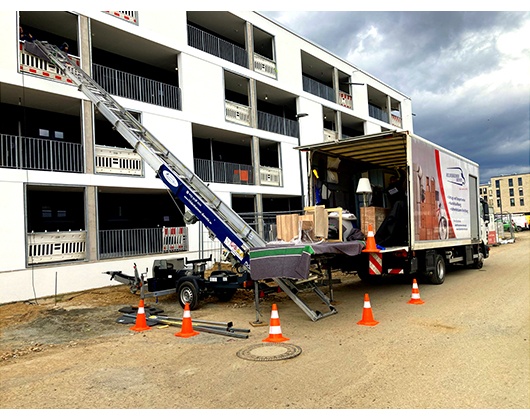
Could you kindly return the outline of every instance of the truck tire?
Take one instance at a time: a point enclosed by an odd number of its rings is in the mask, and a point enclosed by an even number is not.
[[[199,299],[199,292],[197,286],[191,281],[184,281],[179,285],[178,290],[178,294],[179,302],[182,308],[184,308],[186,303],[190,304],[189,305],[189,309],[192,310],[196,309],[198,307]]]
[[[437,253],[434,257],[434,268],[433,272],[426,273],[424,277],[426,281],[432,284],[439,285],[443,283],[445,279],[446,271],[446,266],[445,261],[442,255]]]
[[[482,253],[480,252],[479,251],[478,257],[473,263],[473,268],[477,269],[481,269],[483,267],[484,257]]]

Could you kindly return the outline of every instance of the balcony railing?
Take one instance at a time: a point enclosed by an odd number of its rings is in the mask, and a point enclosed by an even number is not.
[[[339,140],[338,139],[338,133],[335,131],[327,129],[324,129],[324,142],[335,141]]]
[[[94,80],[110,94],[168,108],[180,110],[180,88],[178,87],[111,68],[96,64],[93,64],[92,68]]]
[[[105,13],[109,14],[118,18],[134,24],[138,24],[138,12],[136,11],[105,11]]]
[[[353,109],[353,102],[352,97],[350,94],[340,91],[339,92],[339,104],[349,109]]]
[[[245,49],[202,30],[188,24],[188,45],[210,54],[231,62],[244,67],[248,69],[248,55]]]
[[[99,231],[99,259],[105,259],[143,255],[158,254],[170,252],[188,251],[188,233],[186,227],[162,227],[160,228],[120,229],[110,230],[103,230]]]
[[[233,122],[244,125],[249,126],[251,125],[250,117],[250,107],[231,101],[225,100],[225,119],[228,121]]]
[[[82,173],[84,170],[83,150],[81,144],[61,141],[0,134],[0,167],[20,169],[43,170],[47,171],[70,172]]]
[[[399,128],[402,128],[402,121],[401,117],[391,114],[391,123],[394,127],[395,126]]]
[[[96,173],[123,174],[137,176],[143,176],[143,161],[141,157],[131,149],[120,148],[97,145],[95,147],[95,155],[96,165],[95,169]]]
[[[322,83],[310,78],[306,76],[303,76],[303,89],[304,91],[320,97],[324,99],[328,100],[332,102],[336,102],[335,99],[335,93],[334,89]]]
[[[254,71],[272,78],[277,79],[277,74],[276,63],[273,61],[256,53],[254,55]]]
[[[279,168],[260,166],[260,184],[270,186],[282,186],[282,170]]]
[[[285,118],[270,114],[260,111],[257,112],[258,118],[258,128],[263,130],[293,137],[298,137],[299,129],[299,125],[297,121],[291,120]]]
[[[49,263],[76,260],[84,260],[86,257],[86,231],[80,231],[74,232],[70,231],[58,232],[33,232],[27,234],[27,264],[30,265],[42,263]]]
[[[232,184],[254,185],[253,167],[249,165],[195,158],[194,161],[195,174],[205,182],[225,183]]]
[[[377,107],[371,104],[367,104],[369,105],[369,116],[373,118],[377,119],[386,123],[389,123],[389,120],[388,113]]]
[[[64,71],[58,68],[50,62],[39,56],[40,52],[34,44],[33,42],[19,41],[19,48],[20,53],[19,62],[20,60],[19,69],[22,73],[27,73],[39,76],[63,83],[72,84],[72,80],[65,75]],[[78,56],[68,55],[73,59],[80,65],[80,60]]]

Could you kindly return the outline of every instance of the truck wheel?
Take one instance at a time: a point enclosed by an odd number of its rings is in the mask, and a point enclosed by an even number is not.
[[[236,291],[235,289],[228,289],[224,290],[219,290],[214,293],[214,294],[218,299],[219,301],[223,302],[227,302],[231,300],[234,295]]]
[[[199,294],[198,290],[196,286],[193,282],[187,281],[183,281],[180,285],[178,289],[178,293],[179,301],[180,305],[184,308],[187,302],[191,311],[197,308],[199,299]]]
[[[483,267],[484,258],[482,253],[480,253],[479,252],[478,257],[474,262],[473,264],[473,268],[480,269]]]
[[[425,280],[432,284],[440,285],[444,282],[445,278],[446,271],[446,267],[444,258],[440,254],[436,254],[435,257],[434,270],[431,274],[430,272],[425,275]]]

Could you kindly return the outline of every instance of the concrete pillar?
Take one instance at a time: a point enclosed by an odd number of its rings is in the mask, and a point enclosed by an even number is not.
[[[85,219],[87,236],[86,249],[86,258],[90,261],[96,261],[98,254],[98,235],[97,212],[97,186],[85,186]],[[83,100],[81,106],[82,134],[85,158],[85,173],[90,174],[95,174],[95,143],[93,125],[93,106],[91,101]],[[81,62],[81,67],[87,74],[91,75],[91,51],[90,20],[84,16],[80,16],[78,21],[79,31],[79,43]]]

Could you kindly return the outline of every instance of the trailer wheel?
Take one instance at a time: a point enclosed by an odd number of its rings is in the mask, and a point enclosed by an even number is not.
[[[445,261],[441,254],[437,253],[434,258],[434,269],[432,273],[430,272],[425,275],[425,278],[429,283],[439,285],[443,283],[445,279],[446,269]]]
[[[187,302],[191,311],[197,308],[199,300],[199,292],[196,286],[193,282],[188,281],[184,281],[179,285],[178,292],[179,302],[182,308],[184,308]]]

